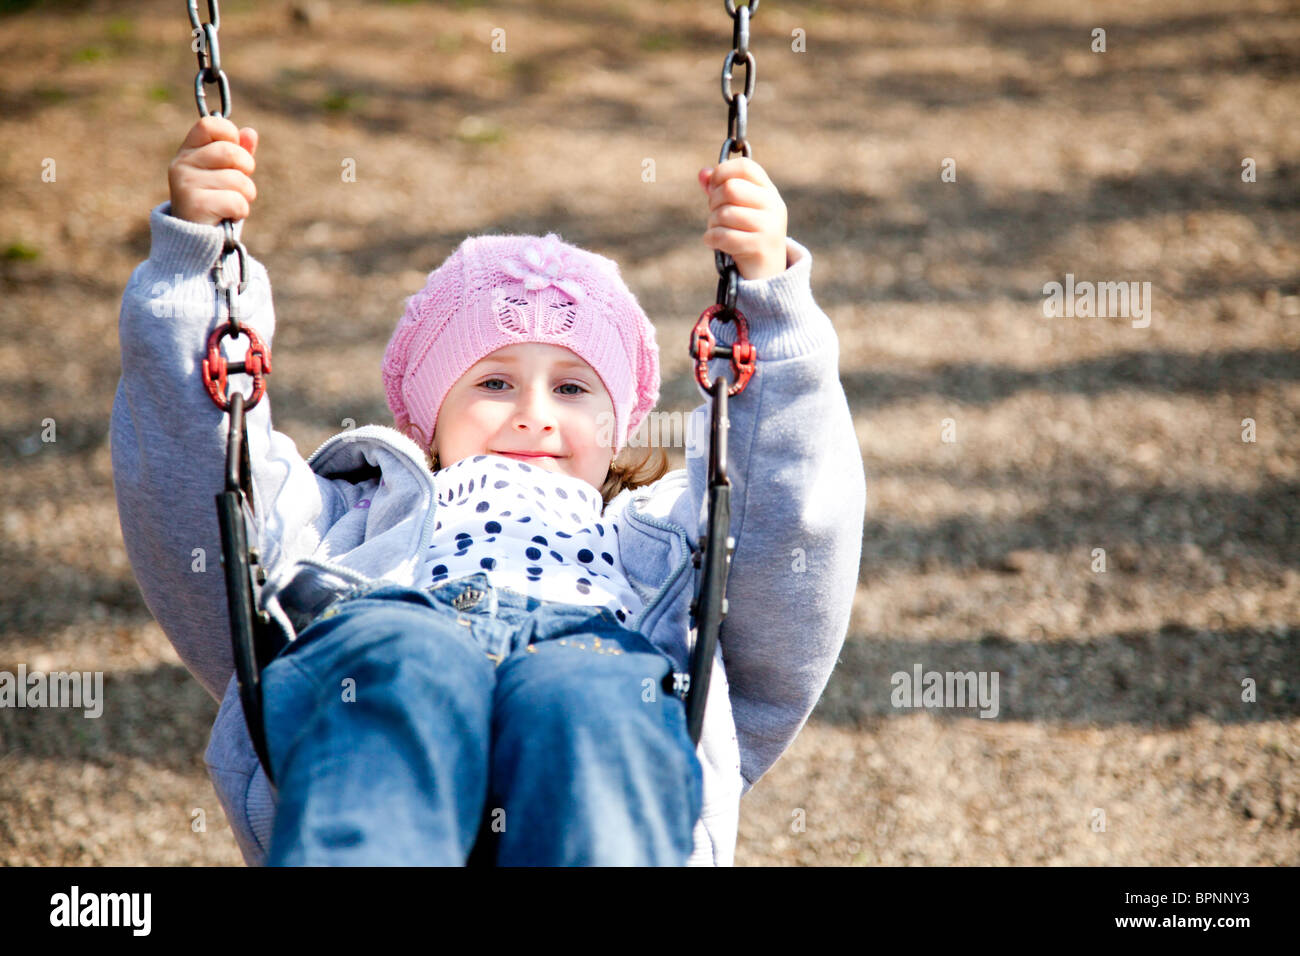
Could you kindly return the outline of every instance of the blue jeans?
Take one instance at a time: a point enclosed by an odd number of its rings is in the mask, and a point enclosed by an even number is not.
[[[267,865],[464,865],[468,859],[504,865],[683,865],[693,849],[693,829],[702,809],[702,771],[686,727],[684,702],[672,692],[672,660],[605,609],[545,601],[491,585],[482,571],[423,590],[387,584],[332,604],[262,671],[267,746],[279,794]]]

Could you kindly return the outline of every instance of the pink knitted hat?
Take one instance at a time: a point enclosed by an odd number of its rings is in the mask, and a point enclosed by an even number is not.
[[[660,381],[655,329],[620,275],[616,262],[563,242],[554,232],[542,237],[523,235],[489,235],[467,238],[428,278],[425,287],[407,300],[405,311],[385,351],[382,368],[387,401],[399,430],[419,429],[425,446],[432,440],[442,402],[453,385],[475,363],[500,348],[527,341],[558,345],[575,352],[597,372],[610,396],[615,410],[615,456],[658,401]]]

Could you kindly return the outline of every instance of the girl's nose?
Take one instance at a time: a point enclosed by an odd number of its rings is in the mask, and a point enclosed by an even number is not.
[[[550,404],[549,396],[537,389],[530,388],[523,391],[515,408],[513,425],[518,430],[527,430],[531,428],[540,431],[554,430],[554,414]]]
[[[554,426],[550,422],[545,422],[533,416],[526,415],[522,416],[516,416],[515,423],[516,430],[526,431],[531,428],[538,431],[543,432],[553,430]]]

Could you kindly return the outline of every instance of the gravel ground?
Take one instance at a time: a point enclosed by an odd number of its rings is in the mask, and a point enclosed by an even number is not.
[[[840,333],[841,374],[860,436],[869,489],[860,583],[842,660],[801,737],[744,801],[736,864],[1300,864],[1300,191],[1297,163],[1300,19],[1290,4],[1155,0],[1149,3],[839,2],[763,4],[753,23],[759,78],[749,121],[754,154],[783,192],[793,236],[814,252],[813,290]],[[280,322],[272,383],[277,425],[305,452],[352,420],[387,421],[377,365],[403,301],[466,234],[488,231],[555,232],[614,258],[660,330],[666,411],[696,403],[685,350],[689,328],[716,286],[695,170],[715,162],[726,124],[717,78],[731,32],[720,3],[307,4],[226,2],[220,32],[237,123],[259,128],[258,201],[243,238],[271,272]],[[216,705],[187,673],[143,603],[124,553],[112,492],[108,421],[119,369],[115,318],[129,272],[148,254],[148,209],[166,198],[166,166],[195,117],[186,21],[176,2],[0,3],[0,372],[3,521],[0,549],[0,670],[103,670],[107,707],[98,721],[65,711],[0,709],[0,864],[240,864],[201,759]],[[893,707],[891,674],[924,670],[998,673],[999,712]],[[1150,282],[1150,327],[1123,318],[1043,317],[1043,283],[1076,280]],[[496,27],[506,29],[507,52],[489,51]],[[358,181],[341,183],[340,163],[351,158]]]

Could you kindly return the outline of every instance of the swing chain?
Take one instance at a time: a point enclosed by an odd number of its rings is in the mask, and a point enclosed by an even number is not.
[[[757,1],[750,7],[737,8],[734,14],[733,48],[726,56],[721,77],[723,98],[729,107],[729,132],[728,141],[729,153],[741,149],[748,157],[747,122],[747,102],[752,99],[756,78],[756,61],[749,47],[749,30],[750,18],[758,7]],[[744,93],[732,94],[733,69],[738,60],[744,63],[746,68]],[[732,143],[737,144],[735,148],[730,148]]]
[[[191,32],[194,39],[193,49],[197,56],[199,69],[195,82],[195,94],[200,116],[215,115],[229,117],[231,110],[231,99],[228,79],[221,67],[220,53],[217,35],[220,18],[217,0],[207,0],[209,22],[201,23],[197,0],[187,0],[188,13],[192,28]],[[208,112],[204,84],[218,85],[222,108],[217,112]]]
[[[253,390],[246,398],[241,410],[251,410],[265,394],[265,376],[271,372],[271,351],[251,328],[242,327],[237,298],[245,292],[248,280],[247,252],[242,242],[236,237],[233,219],[222,220],[224,238],[222,250],[211,272],[213,284],[219,298],[225,298],[227,322],[218,326],[209,337],[202,375],[205,386],[215,404],[224,412],[231,411],[231,402],[226,393],[227,375],[234,373],[248,374],[253,380]],[[231,106],[228,78],[222,69],[217,34],[220,22],[219,0],[206,0],[209,22],[201,22],[197,0],[187,0],[187,9],[194,37],[199,69],[195,85],[196,104],[201,117],[213,115],[229,118]],[[229,363],[220,350],[222,337],[235,338],[242,334],[250,340],[243,362]],[[204,84],[219,85],[221,97],[221,112],[208,112]],[[232,275],[231,260],[237,272]],[[221,315],[217,305],[217,319]]]
[[[719,276],[716,303],[703,311],[691,333],[690,344],[697,382],[711,397],[711,423],[707,485],[707,527],[697,549],[693,547],[693,566],[700,572],[698,586],[689,609],[697,633],[690,655],[690,671],[685,677],[687,728],[691,740],[698,745],[703,731],[703,721],[720,627],[728,613],[727,580],[736,542],[730,532],[730,481],[727,471],[728,401],[743,391],[756,370],[757,353],[748,336],[747,318],[736,307],[739,285],[738,270],[732,257],[715,250],[715,263]],[[747,136],[747,104],[753,93],[756,77],[756,61],[749,47],[750,17],[758,10],[759,0],[739,8],[733,0],[723,0],[726,11],[733,19],[733,49],[726,54],[721,78],[722,94],[729,107],[728,134],[719,156],[719,165],[739,151],[747,158],[752,154]],[[735,324],[735,343],[729,346],[719,345],[709,323],[714,319]],[[728,358],[735,376],[729,384],[722,375],[709,382],[708,361],[716,357]],[[732,91],[733,69],[738,61],[746,66],[744,91]]]
[[[736,308],[739,284],[738,271],[731,256],[715,249],[715,265],[719,275],[716,304],[703,311],[691,333],[690,353],[694,361],[697,382],[705,391],[713,391],[708,376],[708,361],[716,357],[730,358],[734,379],[727,390],[730,397],[743,391],[754,373],[757,353],[749,342],[747,321]],[[751,154],[747,125],[747,106],[756,84],[756,60],[749,46],[751,16],[758,10],[759,0],[753,0],[746,6],[737,6],[733,0],[724,0],[725,10],[733,19],[733,48],[726,54],[721,75],[721,91],[729,110],[727,135],[719,156],[719,163],[727,161],[733,152],[741,152],[747,159]],[[735,343],[731,347],[719,346],[709,324],[715,318],[724,322],[735,322],[737,334]],[[744,90],[733,92],[733,71],[737,61],[745,64]]]
[[[725,10],[733,19],[733,48],[726,54],[721,75],[721,93],[728,106],[728,131],[719,155],[719,164],[726,161],[737,151],[747,158],[751,156],[751,149],[748,139],[748,103],[752,98],[756,82],[756,60],[749,48],[751,18],[757,11],[760,0],[752,0],[748,6],[737,7],[733,0],[724,0]],[[720,277],[717,300],[729,312],[734,309],[737,289],[734,262],[729,255],[715,250],[715,264]],[[732,84],[734,67],[738,61],[745,65],[745,80],[743,91],[733,93]]]
[[[231,404],[226,392],[228,374],[245,373],[252,378],[252,391],[245,398],[244,410],[252,410],[265,394],[265,376],[271,374],[271,351],[251,326],[243,326],[240,321],[238,298],[246,289],[248,278],[247,255],[244,245],[235,235],[233,220],[222,221],[224,236],[223,250],[211,272],[213,282],[219,297],[225,297],[227,321],[213,330],[208,339],[206,357],[202,363],[202,378],[211,398],[221,411],[231,411]],[[235,338],[242,334],[248,338],[249,344],[242,362],[229,362],[221,352],[220,346],[222,337]],[[230,275],[227,266],[233,261],[239,271],[237,277]],[[220,319],[220,305],[217,305],[217,318]]]
[[[260,670],[277,652],[277,637],[268,612],[258,606],[259,587],[267,581],[256,540],[253,486],[246,414],[265,396],[265,376],[271,372],[270,350],[252,327],[240,324],[238,297],[246,290],[249,274],[246,249],[236,235],[234,220],[222,220],[223,247],[210,273],[216,291],[215,320],[221,322],[221,298],[225,298],[227,319],[209,334],[202,366],[203,383],[211,399],[228,418],[224,489],[216,497],[232,647],[241,703],[253,748],[270,784],[275,787],[265,736]],[[197,0],[186,0],[199,67],[194,85],[199,117],[217,115],[227,119],[231,113],[229,82],[221,66],[218,42],[219,13],[217,0],[207,0],[209,23],[200,23]],[[221,350],[221,339],[246,335],[249,344],[242,362],[228,362]],[[251,376],[253,391],[247,396],[237,390],[227,397],[227,375],[235,373]],[[204,84],[218,84],[222,110],[216,114],[208,112]]]

